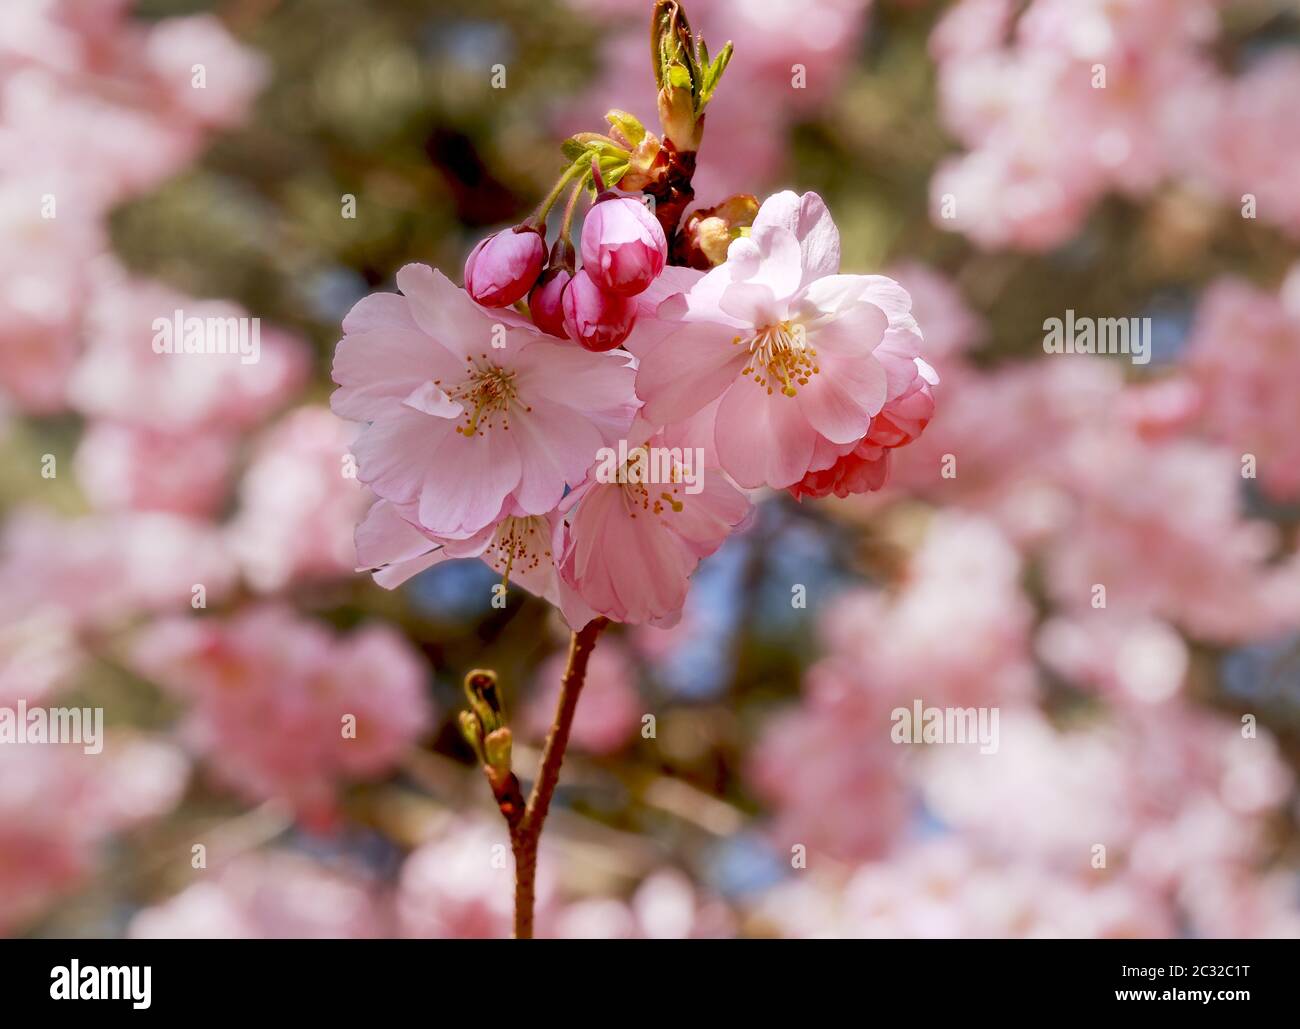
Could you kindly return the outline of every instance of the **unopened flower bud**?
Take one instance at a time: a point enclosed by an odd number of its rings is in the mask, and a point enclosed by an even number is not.
[[[523,298],[537,280],[546,257],[545,241],[540,231],[530,226],[521,226],[499,232],[481,241],[470,254],[465,264],[465,288],[476,302],[488,307],[506,307]]]
[[[569,336],[586,349],[597,352],[610,350],[620,345],[630,333],[635,323],[637,312],[636,301],[631,298],[601,290],[586,269],[580,269],[563,291],[562,304],[565,328]]]
[[[473,750],[480,763],[487,764],[487,758],[484,750],[483,741],[482,725],[476,715],[470,711],[461,711],[459,714],[458,723],[463,737]]]
[[[634,296],[644,291],[663,270],[667,257],[667,242],[662,226],[640,201],[631,198],[613,196],[596,203],[587,214],[582,230],[581,251],[584,268],[603,290],[623,296]]]
[[[483,745],[486,759],[486,764],[499,774],[508,773],[511,767],[512,737],[511,730],[507,727],[503,727],[485,736]]]
[[[749,193],[731,197],[717,206],[693,212],[683,227],[681,237],[686,260],[691,267],[706,270],[725,262],[730,243],[739,236],[742,228],[752,225],[758,210],[758,199]]]
[[[545,333],[561,338],[569,338],[565,327],[562,301],[563,293],[574,276],[569,270],[561,267],[552,267],[544,271],[529,296],[528,307],[534,324]]]

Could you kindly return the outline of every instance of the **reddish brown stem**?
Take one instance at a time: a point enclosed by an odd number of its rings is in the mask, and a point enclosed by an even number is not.
[[[522,817],[510,824],[512,848],[516,864],[515,911],[515,939],[527,939],[533,936],[536,870],[540,836],[558,780],[581,690],[585,682],[589,658],[600,633],[608,623],[606,618],[599,617],[572,634],[555,718],[546,738],[537,777]]]

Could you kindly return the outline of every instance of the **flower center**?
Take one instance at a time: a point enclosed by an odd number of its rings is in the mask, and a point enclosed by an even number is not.
[[[466,358],[469,365],[467,378],[460,384],[447,391],[447,396],[465,406],[464,423],[456,427],[456,431],[468,438],[476,435],[483,435],[498,424],[504,429],[509,429],[509,407],[518,397],[515,381],[515,371],[502,369],[494,364],[475,365],[471,358]],[[441,386],[441,380],[434,380],[434,385]]]
[[[485,563],[503,575],[502,585],[508,586],[510,576],[516,569],[526,574],[537,570],[544,561],[549,562],[551,558],[549,523],[541,516],[518,517],[509,516],[501,522],[484,554]]]
[[[639,447],[630,453],[619,477],[623,490],[623,499],[630,516],[636,519],[638,509],[657,515],[663,514],[666,509],[679,513],[683,510],[684,505],[680,497],[683,490],[681,469],[674,465],[669,468],[653,468],[650,451],[645,447]]]
[[[767,327],[748,337],[736,335],[732,345],[746,345],[751,356],[742,372],[743,376],[754,375],[753,381],[771,395],[778,386],[784,396],[795,397],[798,386],[806,385],[811,377],[819,372],[816,350],[809,345],[806,330],[802,324],[785,321]]]

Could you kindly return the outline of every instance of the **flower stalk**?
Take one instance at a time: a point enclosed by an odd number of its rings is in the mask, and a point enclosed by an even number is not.
[[[559,778],[581,692],[585,683],[589,659],[597,639],[609,620],[599,616],[571,635],[568,657],[555,717],[546,738],[536,780],[525,803],[518,779],[511,769],[511,738],[500,702],[495,673],[477,669],[468,674],[464,683],[471,710],[461,713],[461,729],[479,759],[508,828],[516,870],[514,928],[515,939],[533,938],[537,865],[540,837]]]

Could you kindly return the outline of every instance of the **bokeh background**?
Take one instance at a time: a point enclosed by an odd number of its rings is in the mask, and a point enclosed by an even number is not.
[[[815,503],[765,496],[754,524],[703,565],[677,629],[611,629],[599,644],[542,850],[540,936],[1300,936],[1300,552],[1300,119],[1300,5],[1272,0],[690,0],[692,24],[737,50],[708,118],[696,191],[702,203],[789,186],[823,194],[843,234],[846,271],[891,273],[909,289],[940,385],[937,416],[880,493]],[[454,724],[467,669],[496,668],[516,731],[516,770],[529,777],[557,689],[566,632],[546,604],[514,589],[504,610],[490,607],[492,572],[476,561],[440,565],[392,593],[353,572],[351,529],[368,502],[347,468],[352,427],[328,412],[330,358],[344,312],[411,260],[458,272],[474,241],[532,210],[560,168],[559,141],[619,106],[653,122],[645,0],[7,0],[0,12],[0,705],[103,707],[106,748],[0,745],[0,933],[42,936],[508,936],[512,877],[504,826]],[[260,363],[155,356],[150,322],[175,309],[262,318]],[[1152,319],[1153,360],[1044,354],[1043,320],[1083,315]],[[893,745],[890,710],[923,704],[998,708],[1000,747]],[[358,739],[341,739],[343,715],[357,716]]]

